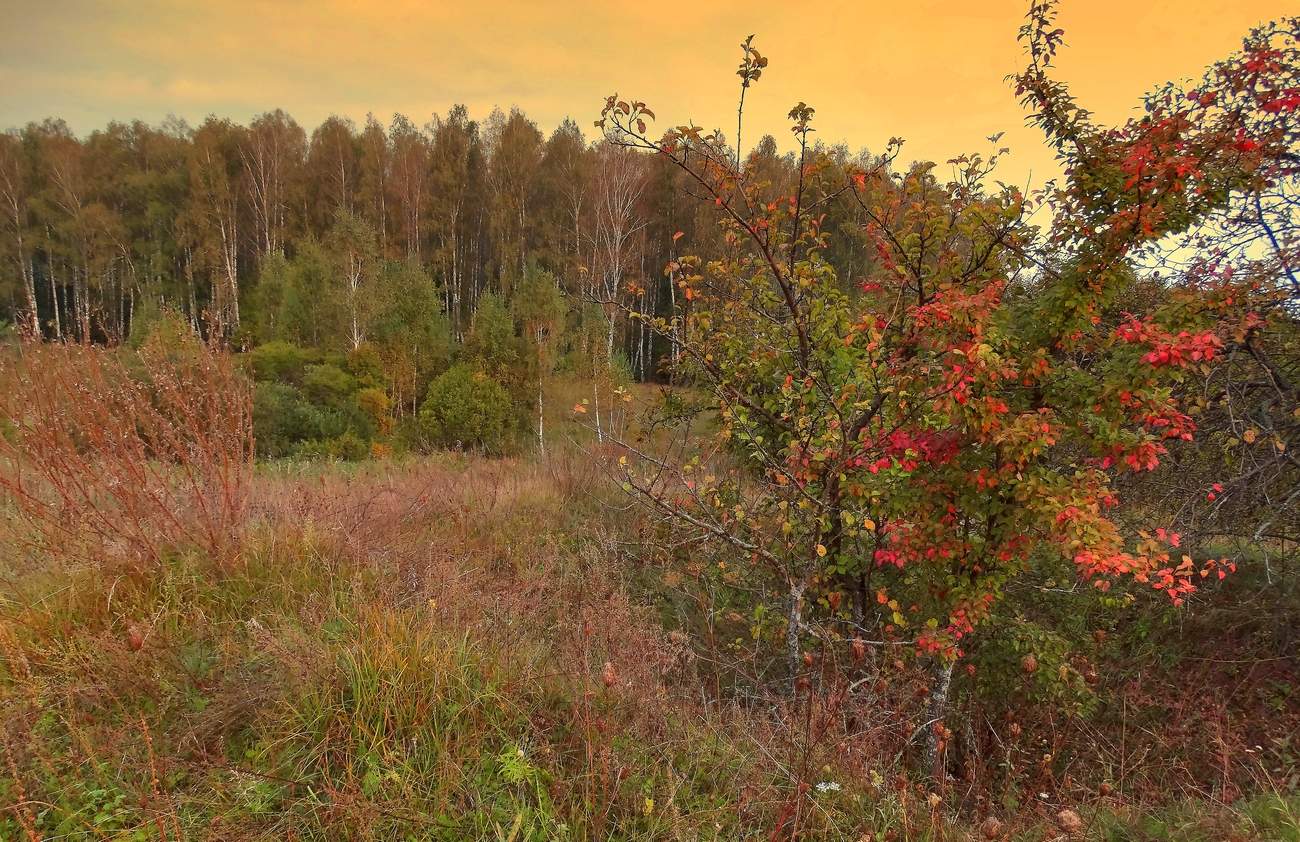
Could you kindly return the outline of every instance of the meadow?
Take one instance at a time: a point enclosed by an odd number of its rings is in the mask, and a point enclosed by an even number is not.
[[[1006,670],[985,656],[956,706],[970,741],[985,726],[997,736],[996,752],[953,741],[950,778],[916,775],[916,702],[930,680],[922,662],[899,651],[852,664],[816,649],[818,688],[793,697],[753,677],[780,659],[754,645],[750,619],[719,604],[726,563],[697,549],[666,553],[607,473],[619,453],[571,413],[556,413],[548,456],[406,455],[354,462],[289,459],[253,462],[247,440],[248,392],[203,433],[224,459],[187,457],[176,447],[169,470],[130,463],[158,456],[124,446],[129,430],[101,450],[76,434],[76,423],[105,428],[106,412],[125,412],[114,378],[85,376],[99,350],[70,348],[8,361],[8,377],[66,364],[84,399],[63,447],[27,452],[27,483],[48,462],[85,494],[64,496],[55,535],[36,508],[8,505],[0,625],[0,693],[4,714],[3,839],[724,839],[792,837],[826,839],[1297,839],[1294,566],[1272,571],[1282,585],[1243,575],[1191,614],[1167,606],[1161,615],[1101,606],[1109,634],[1072,640],[1070,612],[1013,624],[1045,673],[1083,676],[1076,688],[1024,672],[1016,648]],[[184,432],[184,419],[169,415],[129,429]],[[152,493],[118,481],[130,470],[162,479]],[[193,356],[172,355],[170,365],[200,382]],[[148,350],[155,390],[171,382]],[[218,486],[233,506],[218,514],[209,495]]]

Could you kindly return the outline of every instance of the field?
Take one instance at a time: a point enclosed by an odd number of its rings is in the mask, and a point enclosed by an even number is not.
[[[347,464],[279,460],[257,466],[248,479],[247,504],[217,556],[193,545],[166,547],[149,562],[81,558],[31,544],[30,522],[9,517],[10,546],[30,549],[6,556],[0,617],[0,705],[5,711],[2,839],[730,839],[742,838],[891,839],[1297,840],[1295,662],[1284,626],[1295,617],[1294,570],[1285,595],[1244,580],[1190,617],[1174,614],[1153,623],[1117,612],[1111,633],[1125,642],[1089,652],[1102,676],[1089,706],[1063,710],[1013,681],[960,707],[971,722],[1022,704],[1015,720],[994,729],[1006,742],[995,756],[961,756],[953,778],[931,783],[912,774],[910,699],[926,688],[920,667],[873,658],[801,696],[749,693],[737,667],[745,647],[722,640],[746,624],[709,615],[703,571],[646,549],[647,525],[603,473],[601,451],[577,424],[555,418],[566,444],[544,459],[445,454]]]

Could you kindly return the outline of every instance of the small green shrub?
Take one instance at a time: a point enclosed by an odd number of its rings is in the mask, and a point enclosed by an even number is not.
[[[328,459],[346,461],[358,461],[370,455],[371,448],[368,439],[362,438],[349,428],[338,435],[327,439],[313,439],[302,442],[294,451],[295,456],[307,459]]]
[[[265,458],[289,456],[320,457],[351,459],[363,458],[369,451],[369,441],[376,433],[376,424],[371,411],[349,395],[343,395],[340,407],[319,404],[308,399],[303,390],[283,383],[257,383],[254,390],[253,417],[258,455]]]
[[[320,432],[318,413],[304,398],[297,388],[281,383],[264,382],[255,384],[253,396],[253,422],[256,435],[257,454],[262,457],[275,457],[289,455],[300,442],[317,437]]]
[[[255,379],[261,381],[274,381],[297,384],[302,382],[307,366],[316,359],[316,354],[310,350],[282,341],[276,340],[259,346],[247,353],[247,363]]]
[[[383,361],[377,349],[371,345],[363,345],[348,353],[346,360],[346,369],[363,387],[381,387],[385,380]]]
[[[510,396],[501,384],[464,363],[452,367],[432,382],[420,413],[421,431],[427,443],[439,447],[475,447],[492,452],[500,452],[513,432],[515,413]]]
[[[351,395],[357,390],[358,384],[356,378],[333,364],[309,365],[303,378],[303,391],[312,402],[326,407],[341,408],[347,404]]]
[[[339,436],[331,440],[328,444],[329,451],[331,456],[345,461],[356,461],[366,458],[370,453],[370,446],[368,440],[361,437],[351,430],[347,430]]]
[[[1087,716],[1093,712],[1098,702],[1096,695],[1080,670],[1082,654],[1067,637],[1051,626],[1037,622],[1024,616],[1005,617],[997,616],[989,620],[988,626],[967,662],[976,668],[971,683],[977,697],[992,705],[1014,709],[1026,703],[1068,710],[1079,716]]]

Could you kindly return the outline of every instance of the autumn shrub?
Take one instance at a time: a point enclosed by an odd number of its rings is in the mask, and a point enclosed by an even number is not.
[[[498,382],[468,364],[463,363],[454,366],[433,381],[420,411],[421,430],[428,443],[436,447],[479,448],[489,452],[499,452],[507,446],[514,431],[515,413],[511,396]]]
[[[354,398],[358,408],[378,432],[385,433],[391,431],[392,421],[392,402],[384,391],[376,387],[370,386],[360,389],[355,393]]]
[[[158,561],[172,548],[196,547],[221,560],[232,554],[245,513],[253,458],[252,407],[249,385],[226,354],[209,350],[196,340],[178,345],[157,339],[146,342],[137,354],[94,347],[32,344],[4,362],[0,413],[12,426],[12,432],[0,440],[0,485],[20,516],[20,541],[52,557],[87,562]]]
[[[1294,87],[1297,49],[1294,19],[1261,26],[1192,88],[1171,84],[1145,98],[1143,115],[1113,127],[1098,122],[1053,75],[1062,36],[1052,1],[1033,4],[1021,33],[1029,65],[1016,79],[1017,93],[1067,173],[1060,183],[1033,196],[992,177],[1002,150],[897,168],[901,140],[851,162],[828,154],[811,136],[814,109],[802,101],[790,111],[798,176],[777,189],[728,137],[687,124],[651,129],[656,112],[632,97],[608,96],[597,124],[612,143],[648,154],[681,176],[715,216],[729,250],[670,259],[664,273],[689,304],[682,313],[629,311],[675,350],[674,379],[696,386],[712,406],[693,409],[669,393],[631,436],[611,432],[610,473],[661,530],[651,538],[699,607],[685,610],[729,679],[720,696],[770,699],[774,675],[807,711],[854,707],[848,688],[870,688],[873,706],[901,713],[917,772],[941,789],[954,773],[973,776],[989,754],[1024,763],[1003,734],[1032,709],[1042,780],[1067,780],[1073,757],[1058,718],[1102,709],[1088,680],[1101,680],[1074,620],[1107,622],[1106,599],[1131,599],[1132,612],[1162,622],[1239,570],[1202,534],[1182,535],[1180,519],[1201,530],[1224,495],[1287,510],[1300,493],[1262,493],[1206,477],[1200,491],[1170,493],[1168,480],[1146,486],[1160,504],[1145,505],[1142,476],[1176,460],[1213,403],[1222,442],[1245,441],[1231,473],[1288,489],[1294,398],[1282,338],[1294,319],[1295,276],[1263,208],[1284,201],[1262,189],[1294,175]],[[768,63],[748,39],[741,44],[740,105]],[[1249,386],[1224,403],[1224,358],[1246,361]],[[1237,238],[1274,244],[1267,258],[1220,263]],[[843,274],[834,257],[846,240],[869,255],[863,268]],[[1176,241],[1188,253],[1172,284],[1160,256]],[[1254,530],[1284,529],[1291,518],[1268,510]],[[950,716],[954,700],[975,695],[977,716]],[[849,226],[819,209],[842,202],[855,217]],[[1058,611],[1016,612],[1017,595]],[[1247,231],[1222,233],[1223,218],[1251,220]],[[660,447],[646,447],[649,429],[677,436]],[[722,420],[716,436],[700,435],[706,412]],[[1223,790],[1238,768],[1222,748]],[[1155,701],[1127,687],[1111,699]],[[1207,785],[1200,769],[1184,768],[1181,779]],[[1186,722],[1190,706],[1180,700],[1171,721]],[[1226,735],[1227,713],[1204,721]],[[1251,423],[1234,417],[1234,408],[1251,405]],[[827,661],[857,677],[841,683]]]

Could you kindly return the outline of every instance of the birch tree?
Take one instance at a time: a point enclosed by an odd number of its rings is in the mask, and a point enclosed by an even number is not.
[[[24,322],[32,337],[41,337],[41,329],[37,306],[32,250],[33,246],[28,230],[30,223],[28,204],[29,181],[23,156],[20,138],[12,133],[0,134],[0,207],[7,232],[6,245],[26,309]]]

